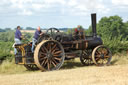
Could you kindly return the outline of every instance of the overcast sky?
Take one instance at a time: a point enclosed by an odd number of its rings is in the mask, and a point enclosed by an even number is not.
[[[76,27],[77,25],[81,25],[85,28],[89,28],[88,27],[91,23],[91,19],[90,14],[93,13],[97,13],[97,21],[101,19],[101,17],[108,16],[118,15],[122,17],[124,21],[128,21],[128,0],[0,0],[0,28],[2,28],[9,27],[14,28],[18,25],[25,28],[26,27],[35,27],[40,26],[43,28],[58,27],[56,28],[71,27]]]

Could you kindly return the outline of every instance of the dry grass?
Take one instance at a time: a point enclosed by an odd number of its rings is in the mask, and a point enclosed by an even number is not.
[[[0,74],[10,74],[23,73],[28,72],[24,66],[20,65],[16,65],[14,61],[14,59],[11,63],[9,60],[5,60],[0,66]]]
[[[128,64],[128,54],[117,54],[119,55],[114,55],[112,58],[111,64],[114,65],[119,65]]]
[[[88,67],[84,67],[68,70],[63,70],[48,72],[37,72],[21,74],[5,75],[0,75],[0,81],[1,85],[127,85],[128,83],[128,65],[119,65],[115,66],[101,67],[94,67],[96,66]]]
[[[9,60],[7,60],[3,62],[0,66],[0,74],[13,74],[31,72],[29,71],[22,65],[16,65],[13,59],[11,63]],[[75,58],[77,59],[71,60],[65,61],[65,62],[61,68],[60,70],[69,69],[74,69],[84,67],[81,63],[79,59],[80,58]],[[114,65],[121,65],[128,64],[128,55],[123,56],[125,55],[115,55],[112,57],[111,66]],[[88,67],[87,65],[86,68]],[[92,67],[92,66],[88,66],[91,67]],[[96,65],[92,65],[94,66]]]
[[[3,63],[0,67],[0,85],[127,85],[128,83],[128,56],[116,55],[114,55],[110,66],[101,67],[91,66],[86,67],[88,66],[83,67],[80,62],[79,59],[77,59],[70,61],[66,61],[65,63],[60,70],[56,71],[48,72],[42,72],[38,71],[34,72],[28,72],[23,66],[15,65],[14,62],[11,62],[11,63],[7,61]],[[3,74],[4,72],[4,76]]]

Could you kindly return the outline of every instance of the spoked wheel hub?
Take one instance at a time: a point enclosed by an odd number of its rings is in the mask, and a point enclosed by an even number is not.
[[[105,58],[104,54],[102,54],[100,55],[101,59],[104,59]]]
[[[53,56],[51,52],[48,52],[46,55],[46,56],[49,60],[52,59]]]

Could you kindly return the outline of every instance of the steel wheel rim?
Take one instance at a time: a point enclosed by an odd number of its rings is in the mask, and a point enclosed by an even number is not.
[[[111,51],[106,47],[102,45],[98,46],[93,50],[92,57],[93,62],[98,66],[100,66],[109,65],[112,57]]]

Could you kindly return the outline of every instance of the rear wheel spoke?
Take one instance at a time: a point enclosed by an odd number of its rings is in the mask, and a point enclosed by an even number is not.
[[[48,57],[42,57],[44,58],[40,58],[40,62],[41,61],[47,58]]]
[[[44,46],[42,47],[44,48],[46,52],[48,52],[47,48]]]
[[[48,66],[48,70],[50,70],[50,65],[48,60],[47,64]]]
[[[48,43],[47,48],[50,52],[51,50],[51,43]]]
[[[59,55],[52,55],[55,57],[61,56]]]
[[[54,57],[55,60],[57,60],[61,61],[61,58]]]
[[[52,60],[51,63],[52,63],[55,68],[56,66],[56,65]]]
[[[41,48],[42,53],[43,52],[47,52],[43,49],[45,48]]]
[[[46,59],[43,61],[42,61],[41,65],[43,66],[46,60]]]
[[[46,53],[41,53],[41,55],[45,55],[46,57]]]
[[[52,52],[55,48],[56,49],[57,44],[55,44],[51,49]]]
[[[58,54],[62,53],[62,51],[58,51],[53,54]]]

